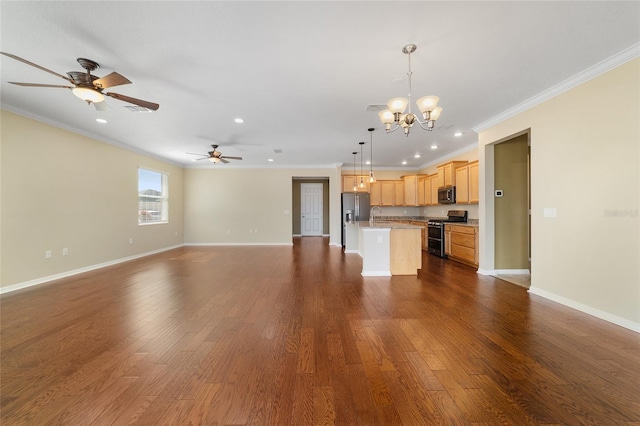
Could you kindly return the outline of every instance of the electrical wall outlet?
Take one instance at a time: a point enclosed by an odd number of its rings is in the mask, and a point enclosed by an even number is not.
[[[69,254],[69,249],[67,248],[63,248],[62,251],[62,255],[64,256],[68,256]]]
[[[133,244],[134,240],[133,242],[133,238],[130,238],[129,240],[129,244]]]
[[[46,250],[45,253],[45,259],[51,259],[52,257],[52,251],[50,250]]]

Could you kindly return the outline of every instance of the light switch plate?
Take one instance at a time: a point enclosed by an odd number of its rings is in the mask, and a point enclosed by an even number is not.
[[[557,217],[557,212],[556,208],[544,208],[544,209],[543,213],[544,217]]]

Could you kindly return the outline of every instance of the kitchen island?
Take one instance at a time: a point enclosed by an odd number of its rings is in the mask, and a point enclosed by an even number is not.
[[[413,225],[390,222],[346,222],[345,253],[357,253],[363,258],[362,276],[418,275],[416,271],[422,267],[421,235],[422,227]]]

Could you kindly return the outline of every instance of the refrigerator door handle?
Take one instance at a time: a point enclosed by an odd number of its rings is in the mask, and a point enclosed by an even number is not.
[[[355,220],[358,221],[360,220],[359,216],[360,216],[359,196],[357,195],[355,195]]]

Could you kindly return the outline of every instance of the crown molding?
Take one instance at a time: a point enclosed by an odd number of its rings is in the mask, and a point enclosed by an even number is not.
[[[594,65],[554,86],[497,115],[472,128],[477,134],[535,106],[586,82],[623,64],[640,56],[640,43],[636,43],[628,48]]]

